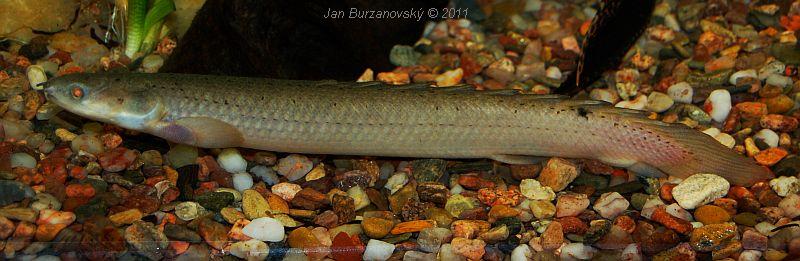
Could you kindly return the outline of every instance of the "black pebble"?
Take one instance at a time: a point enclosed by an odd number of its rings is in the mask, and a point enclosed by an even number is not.
[[[28,44],[21,46],[18,53],[24,56],[31,60],[36,60],[40,58],[45,57],[49,52],[47,48],[47,40],[43,37],[36,37],[31,40]]]

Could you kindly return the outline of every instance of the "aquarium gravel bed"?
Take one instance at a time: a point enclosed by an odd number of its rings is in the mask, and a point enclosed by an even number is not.
[[[770,168],[776,177],[747,187],[733,185],[714,173],[698,173],[687,178],[649,178],[593,160],[551,157],[538,164],[512,165],[486,160],[400,159],[393,158],[287,154],[239,148],[205,149],[169,143],[158,138],[62,113],[35,87],[49,77],[82,72],[125,71],[133,64],[120,47],[109,48],[91,37],[90,21],[100,13],[98,6],[82,5],[73,27],[53,34],[40,34],[74,14],[52,6],[34,23],[0,31],[0,36],[15,40],[0,41],[0,123],[0,258],[24,260],[162,260],[254,259],[260,260],[800,260],[800,160],[797,156],[800,88],[798,69],[800,54],[796,33],[800,28],[800,1],[778,1],[768,4],[716,0],[704,2],[664,0],[658,3],[651,23],[618,70],[610,71],[582,97],[606,101],[618,107],[647,111],[651,119],[684,124],[702,131],[726,146]],[[432,23],[414,46],[396,45],[389,54],[395,70],[377,73],[367,68],[358,81],[380,81],[393,84],[435,82],[436,87],[469,83],[482,90],[515,89],[527,94],[550,94],[577,65],[583,39],[598,7],[597,1],[560,2],[533,0],[525,1],[455,1],[460,5],[481,7],[469,10],[469,18]],[[156,72],[179,40],[170,35],[160,40],[152,52],[135,58],[138,72]]]

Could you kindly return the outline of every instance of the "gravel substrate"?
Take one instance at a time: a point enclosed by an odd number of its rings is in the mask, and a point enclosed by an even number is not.
[[[777,177],[748,187],[735,186],[713,173],[698,173],[685,179],[636,177],[635,173],[590,160],[551,158],[537,165],[509,165],[491,161],[415,160],[287,154],[235,148],[209,150],[174,144],[104,124],[62,116],[34,87],[49,77],[73,73],[124,69],[130,62],[117,48],[109,49],[90,37],[87,23],[53,34],[38,35],[31,30],[9,34],[21,41],[4,41],[0,47],[0,124],[0,258],[25,260],[134,259],[360,260],[796,260],[800,258],[800,160],[797,156],[800,88],[798,69],[800,54],[796,33],[800,26],[800,1],[778,1],[768,4],[716,0],[705,2],[664,0],[658,3],[651,24],[617,71],[610,71],[583,96],[611,102],[614,106],[647,111],[652,119],[686,124],[715,138],[721,143],[771,168]],[[439,87],[467,83],[483,90],[514,89],[533,94],[548,94],[576,67],[582,41],[598,5],[597,1],[573,3],[532,0],[482,4],[480,9],[470,9],[470,18],[432,23],[415,46],[396,46],[389,54],[397,69],[387,72],[365,71],[358,81],[377,80],[395,84],[435,82]],[[168,36],[144,60],[140,71],[155,72],[176,43]],[[91,21],[93,6],[81,6],[77,21]]]

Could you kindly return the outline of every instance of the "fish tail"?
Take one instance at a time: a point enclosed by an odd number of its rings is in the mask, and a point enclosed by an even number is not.
[[[759,181],[768,180],[775,176],[767,167],[757,164],[755,160],[735,152],[735,151],[721,144],[712,137],[696,130],[689,128],[686,125],[676,126],[672,124],[669,128],[662,128],[668,133],[687,151],[689,155],[688,159],[683,162],[658,167],[663,171],[675,176],[683,178],[699,173],[707,173],[719,175],[735,185],[745,186],[749,186]]]

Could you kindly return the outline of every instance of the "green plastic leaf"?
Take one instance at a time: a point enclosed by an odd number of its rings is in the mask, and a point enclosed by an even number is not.
[[[127,27],[127,35],[124,54],[131,58],[139,49],[146,32],[144,27],[145,23],[145,16],[146,16],[148,0],[129,0],[127,14],[127,18],[128,22]]]
[[[175,10],[175,6],[173,0],[155,0],[155,1],[150,9],[147,13],[144,22],[144,26],[145,32],[149,32],[154,29],[152,27],[157,24],[160,26],[162,20],[168,15]],[[157,31],[160,33],[160,30]]]

